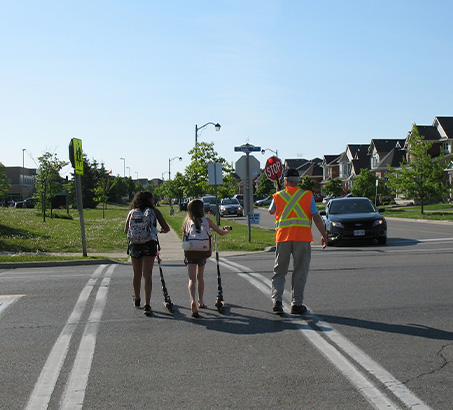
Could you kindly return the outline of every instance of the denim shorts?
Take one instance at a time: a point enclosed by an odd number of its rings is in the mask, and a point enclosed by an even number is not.
[[[207,258],[197,259],[190,259],[186,257],[184,260],[184,262],[186,266],[189,264],[195,264],[199,266],[203,266],[206,264],[207,260]]]
[[[143,244],[129,244],[129,253],[131,257],[138,259],[142,257],[143,256],[147,256],[156,257],[157,255],[157,243],[154,239]]]

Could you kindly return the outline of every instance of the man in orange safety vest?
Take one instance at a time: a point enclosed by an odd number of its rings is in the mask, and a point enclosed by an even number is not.
[[[278,314],[283,314],[282,298],[291,255],[293,256],[292,292],[291,309],[291,314],[303,314],[308,310],[303,303],[305,286],[308,274],[311,257],[311,244],[313,238],[311,225],[313,220],[322,237],[322,247],[325,248],[327,244],[327,235],[323,221],[317,210],[312,191],[298,189],[299,175],[297,169],[289,168],[284,171],[284,181],[285,189],[277,192],[273,196],[273,200],[269,207],[269,213],[275,216],[275,240],[276,244],[275,255],[275,262],[272,280],[272,289],[273,311]]]

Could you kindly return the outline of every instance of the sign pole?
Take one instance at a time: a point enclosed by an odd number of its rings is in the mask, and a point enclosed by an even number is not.
[[[81,235],[83,254],[84,257],[87,257],[86,239],[85,232],[84,218],[83,209],[82,192],[81,181],[81,175],[83,175],[83,161],[82,140],[75,138],[73,138],[70,143],[69,148],[69,155],[71,163],[74,167],[75,187],[76,195],[77,207],[79,214],[80,227],[81,231]]]

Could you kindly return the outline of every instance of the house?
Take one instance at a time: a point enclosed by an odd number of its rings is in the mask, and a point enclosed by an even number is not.
[[[339,165],[339,161],[343,153],[336,155],[324,155],[321,165],[323,169],[323,178],[321,182],[321,190],[330,180],[334,179],[339,178],[340,172]]]
[[[370,170],[374,173],[377,166],[381,161],[393,148],[397,148],[401,149],[405,147],[406,139],[372,139],[369,148],[368,153],[370,156],[371,163],[370,166]]]
[[[32,196],[36,190],[35,185],[36,183],[37,169],[33,168],[25,168],[15,166],[17,167],[5,167],[4,171],[7,178],[8,182],[11,186],[9,190],[8,197],[9,200],[19,201]]]
[[[316,184],[313,188],[313,192],[316,194],[321,194],[321,183],[323,179],[323,169],[321,165],[323,161],[319,158],[315,158],[306,162],[302,165],[296,168],[299,173],[301,179],[307,176],[311,178]]]
[[[432,143],[432,148],[427,152],[434,158],[441,154],[448,155],[453,153],[453,117],[436,117],[433,122],[433,125],[429,126],[425,125],[416,125],[420,135],[424,137],[424,141],[428,141]],[[409,131],[408,138],[411,136],[411,131]],[[410,158],[406,159],[410,162]]]

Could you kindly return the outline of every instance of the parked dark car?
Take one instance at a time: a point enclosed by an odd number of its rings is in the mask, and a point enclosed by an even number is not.
[[[218,199],[219,213],[220,216],[223,217],[227,215],[232,215],[243,216],[244,212],[242,206],[237,199],[233,198],[226,198],[222,199]],[[216,198],[210,200],[210,212],[215,215],[217,211]]]
[[[215,199],[216,197],[211,195],[207,195],[200,198],[203,202],[204,206],[204,210],[206,214],[207,213],[210,211],[210,204],[211,200]]]
[[[385,218],[381,214],[385,209],[377,210],[373,203],[367,198],[359,197],[332,198],[328,203],[325,210],[319,213],[323,217],[328,237],[328,245],[332,245],[341,241],[351,240],[360,241],[376,239],[379,244],[385,244],[387,240],[387,226]]]
[[[187,206],[189,202],[194,198],[190,197],[188,198],[186,198],[179,202],[179,211],[187,211]]]

